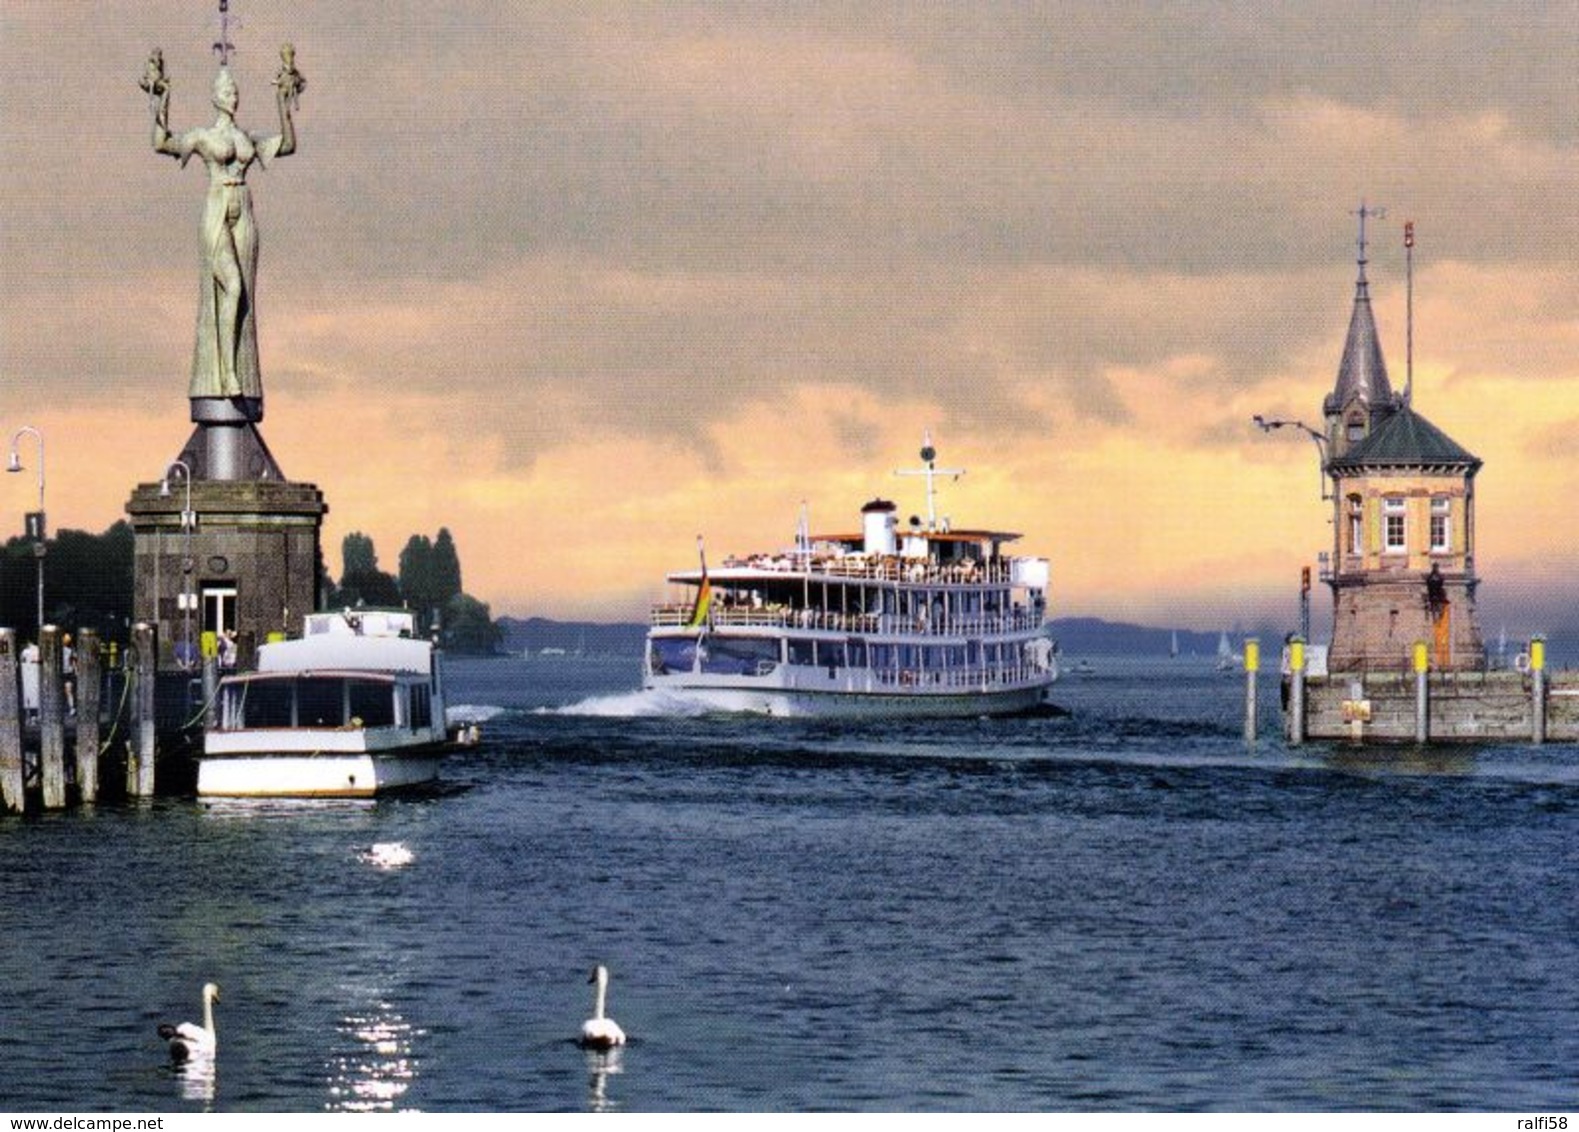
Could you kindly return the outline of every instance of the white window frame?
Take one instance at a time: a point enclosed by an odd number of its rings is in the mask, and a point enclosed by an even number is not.
[[[1406,554],[1408,529],[1406,499],[1401,496],[1384,496],[1382,503],[1382,553],[1387,554]]]
[[[1430,508],[1430,550],[1434,553],[1452,553],[1452,514],[1451,499],[1446,496],[1436,496],[1431,499]]]
[[[238,626],[237,615],[238,588],[235,583],[203,583],[201,590],[203,630],[219,633],[236,631]]]

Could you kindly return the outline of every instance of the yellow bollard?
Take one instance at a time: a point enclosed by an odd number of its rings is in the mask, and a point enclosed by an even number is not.
[[[1303,743],[1306,729],[1305,716],[1305,692],[1306,642],[1302,636],[1296,635],[1289,641],[1289,682],[1287,736],[1290,744],[1296,746]]]
[[[1259,640],[1255,638],[1247,638],[1244,642],[1244,669],[1246,676],[1244,728],[1244,737],[1246,742],[1253,745],[1256,741],[1258,733],[1258,721],[1256,675],[1259,668],[1260,657]]]
[[[1545,665],[1545,637],[1537,634],[1529,642],[1529,653],[1531,689],[1532,743],[1543,744],[1546,738],[1546,707],[1547,695]]]

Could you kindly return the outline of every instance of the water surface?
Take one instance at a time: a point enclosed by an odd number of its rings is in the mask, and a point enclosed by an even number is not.
[[[1096,676],[1059,683],[1069,718],[849,725],[699,716],[633,693],[635,661],[573,658],[455,662],[455,700],[486,720],[487,743],[446,766],[446,789],[428,797],[363,804],[201,804],[181,799],[1,822],[0,1108],[89,1110],[1068,1109],[1551,1109],[1579,1104],[1579,753],[1572,747],[1399,750],[1285,749],[1269,717],[1254,749],[1241,739],[1242,682],[1199,661],[1099,661]],[[183,1077],[167,1067],[156,1022],[197,1018],[201,983],[221,983],[215,1070]],[[633,1041],[613,1058],[582,1052],[572,1041],[592,1003],[586,973],[598,961],[613,970],[609,1008]],[[408,850],[404,865],[375,845]]]

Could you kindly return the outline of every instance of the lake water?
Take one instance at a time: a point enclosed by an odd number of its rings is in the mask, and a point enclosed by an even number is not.
[[[1068,718],[852,726],[692,716],[634,693],[635,660],[455,661],[452,698],[485,717],[486,744],[446,764],[446,789],[424,798],[361,804],[200,805],[183,799],[0,821],[0,1110],[816,1110],[1574,1109],[1579,1094],[1579,752],[1572,747],[1399,750],[1285,747],[1276,736],[1276,684],[1263,684],[1263,738],[1253,750],[1241,739],[1242,677],[1214,674],[1206,661],[1097,661],[1097,674],[1057,685]],[[184,1075],[170,1069],[155,1024],[197,1018],[203,981],[220,983],[218,1067]],[[632,1042],[612,1058],[581,1051],[573,1040],[592,1005],[587,973],[599,961],[612,969],[609,1008]],[[409,863],[386,867],[370,851],[385,842],[409,849]]]

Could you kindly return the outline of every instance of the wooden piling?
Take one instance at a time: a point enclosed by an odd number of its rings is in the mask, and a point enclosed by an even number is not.
[[[75,655],[76,696],[76,776],[80,802],[91,805],[97,800],[99,777],[99,729],[102,692],[102,677],[98,635],[95,630],[86,628],[79,631]]]
[[[24,805],[24,789],[22,751],[22,715],[19,682],[19,657],[15,632],[7,628],[0,628],[0,805],[9,812],[22,813]]]
[[[62,684],[61,634],[58,626],[46,625],[40,630],[40,687],[39,710],[42,806],[47,810],[62,809],[66,805],[64,699]]]
[[[157,645],[155,627],[145,622],[134,625],[132,647],[135,656],[134,667],[129,677],[135,681],[132,697],[132,722],[128,739],[130,747],[127,790],[131,797],[152,798],[155,786],[156,729],[156,689]]]
[[[1244,668],[1246,676],[1244,735],[1246,742],[1253,744],[1257,740],[1258,728],[1257,680],[1260,656],[1259,639],[1252,637],[1244,640]]]
[[[202,664],[202,685],[204,701],[204,731],[213,730],[217,725],[217,696],[219,676],[217,656],[205,653]]]
[[[1418,744],[1425,745],[1429,740],[1429,651],[1425,641],[1417,641],[1413,648],[1413,662],[1416,685],[1415,708],[1415,739]]]

